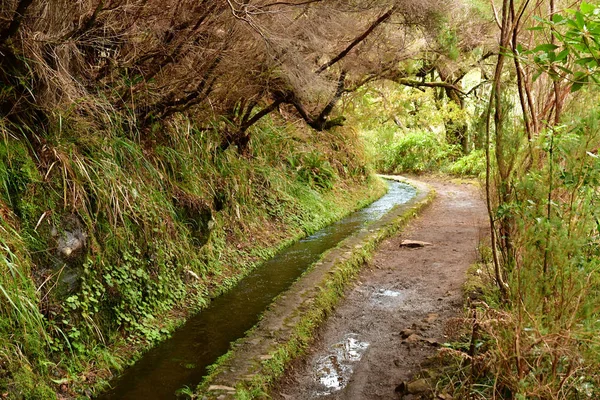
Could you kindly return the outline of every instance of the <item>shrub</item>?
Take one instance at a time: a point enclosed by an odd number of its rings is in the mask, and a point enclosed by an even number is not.
[[[324,155],[316,151],[311,151],[307,153],[296,157],[296,155],[288,157],[288,161],[291,167],[296,169],[298,178],[301,182],[317,189],[332,189],[336,179],[336,174],[330,163],[325,159]]]
[[[412,172],[416,173],[432,171],[441,167],[444,162],[455,154],[459,150],[454,146],[452,146],[440,140],[435,133],[419,131],[414,131],[401,137],[393,143],[390,147],[384,150],[384,156],[383,163],[380,167],[383,171],[391,173],[406,172]]]
[[[458,159],[449,165],[446,169],[449,173],[456,175],[479,176],[485,172],[486,163],[485,160],[485,154],[484,150],[480,149],[479,150],[475,150],[470,153],[469,154]]]

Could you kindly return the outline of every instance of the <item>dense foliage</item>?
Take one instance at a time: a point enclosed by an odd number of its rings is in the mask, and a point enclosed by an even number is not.
[[[54,165],[57,175],[42,176],[32,155],[22,142],[8,136],[0,143],[0,184],[5,190],[0,198],[0,241],[3,250],[0,256],[3,272],[0,276],[0,342],[3,359],[0,388],[12,396],[37,399],[52,396],[55,390],[66,395],[111,377],[107,368],[121,367],[134,355],[131,351],[164,338],[187,312],[206,305],[211,298],[235,284],[252,267],[288,241],[311,232],[363,202],[366,197],[356,190],[371,187],[375,196],[383,189],[370,179],[359,146],[350,132],[329,133],[327,142],[314,132],[286,126],[280,121],[265,121],[253,131],[255,137],[250,158],[240,158],[233,149],[220,153],[214,152],[219,143],[218,133],[198,130],[190,122],[178,121],[170,126],[170,142],[150,149],[130,140],[118,131],[91,132],[82,138],[72,132],[45,136],[62,163]]]
[[[129,0],[7,0],[0,9],[0,395],[36,399],[87,395],[141,348],[161,339],[190,312],[203,306],[285,242],[313,230],[382,191],[370,177],[369,163],[382,172],[443,172],[481,177],[485,182],[492,241],[482,260],[493,290],[471,308],[464,340],[442,351],[453,363],[442,388],[458,398],[596,398],[600,393],[599,349],[598,238],[600,234],[597,187],[600,181],[598,105],[600,10],[595,4],[509,0],[445,2],[439,0],[240,2]]]
[[[496,16],[500,30],[499,51],[491,84],[486,126],[487,181],[486,186],[492,239],[490,252],[485,252],[480,271],[489,271],[487,278],[496,288],[472,304],[463,341],[453,344],[442,352],[455,362],[439,388],[464,398],[569,399],[597,398],[600,394],[599,366],[600,344],[597,335],[600,308],[598,250],[598,188],[600,173],[597,151],[599,147],[597,65],[599,7],[583,2],[573,9],[558,1],[536,4],[507,0],[499,5]]]

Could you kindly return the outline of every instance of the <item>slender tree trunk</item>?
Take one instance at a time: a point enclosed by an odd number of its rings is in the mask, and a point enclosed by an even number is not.
[[[502,15],[498,57],[496,65],[486,120],[486,194],[488,213],[490,223],[493,259],[496,281],[503,298],[507,301],[508,297],[507,288],[504,279],[504,269],[499,256],[499,247],[498,234],[502,244],[506,245],[509,240],[506,236],[510,233],[504,218],[497,222],[494,213],[494,206],[492,202],[492,182],[491,159],[491,120],[492,106],[494,110],[495,146],[496,163],[500,180],[498,190],[498,197],[501,205],[509,200],[508,189],[508,178],[507,173],[508,169],[504,156],[504,129],[503,124],[504,120],[502,98],[502,75],[506,58],[504,52],[508,47],[510,39],[510,0],[503,0]]]

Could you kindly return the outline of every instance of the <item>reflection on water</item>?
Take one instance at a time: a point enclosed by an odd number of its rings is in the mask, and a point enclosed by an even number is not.
[[[388,180],[389,191],[381,199],[283,250],[244,278],[233,290],[213,300],[209,307],[190,319],[167,340],[149,351],[133,366],[112,382],[113,389],[98,397],[100,399],[125,399],[129,400],[174,399],[176,391],[184,386],[195,387],[206,373],[206,368],[220,356],[228,351],[230,342],[242,337],[246,331],[257,323],[260,315],[278,294],[288,289],[297,278],[326,251],[369,223],[378,219],[397,205],[405,203],[417,194],[412,186]]]
[[[327,395],[344,388],[347,384],[353,372],[353,365],[359,362],[370,343],[360,341],[357,335],[352,333],[346,335],[343,340],[333,345],[330,350],[329,354],[322,357],[316,362],[315,369],[315,375],[317,380],[325,389],[320,391],[319,390],[318,395]]]

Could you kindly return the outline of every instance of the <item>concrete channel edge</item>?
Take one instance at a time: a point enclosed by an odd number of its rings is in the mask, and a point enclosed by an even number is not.
[[[315,263],[285,292],[278,296],[263,314],[259,322],[244,337],[233,343],[230,351],[219,359],[211,368],[208,375],[195,391],[194,398],[211,400],[266,398],[271,386],[283,373],[290,362],[304,353],[312,341],[313,333],[324,320],[343,296],[345,288],[354,281],[361,269],[383,240],[399,232],[435,198],[435,191],[427,184],[400,176],[378,175],[383,178],[407,183],[417,189],[417,194],[409,202],[395,207],[383,217],[344,240],[337,246],[324,253],[320,260]]]

